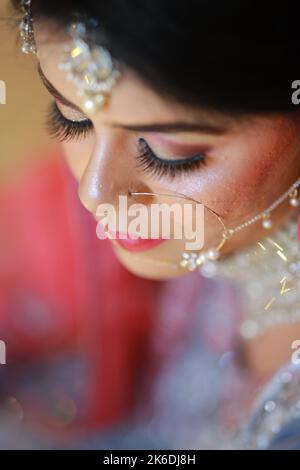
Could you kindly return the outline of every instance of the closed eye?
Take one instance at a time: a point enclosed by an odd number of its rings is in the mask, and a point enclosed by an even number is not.
[[[176,159],[165,159],[155,154],[145,139],[141,138],[138,141],[138,149],[139,153],[137,157],[138,163],[138,167],[144,171],[158,177],[165,176],[172,178],[176,177],[179,174],[193,171],[201,165],[205,163],[205,157],[204,153],[200,152],[191,156],[183,157]]]
[[[47,119],[47,127],[50,135],[54,138],[61,142],[65,141],[69,141],[75,139],[82,139],[86,138],[89,133],[93,131],[94,127],[92,122],[87,118],[82,119],[78,120],[71,120],[65,117],[60,110],[55,102],[53,102],[50,107]]]

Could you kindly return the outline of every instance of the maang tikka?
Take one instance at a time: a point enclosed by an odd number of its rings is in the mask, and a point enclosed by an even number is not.
[[[67,79],[75,84],[78,89],[78,95],[83,99],[83,110],[88,113],[92,114],[104,108],[108,103],[109,97],[112,89],[121,75],[119,68],[109,52],[104,46],[96,45],[90,45],[88,42],[88,34],[91,28],[95,30],[98,26],[98,21],[91,19],[87,23],[81,22],[75,22],[70,26],[69,31],[71,38],[71,44],[65,47],[65,56],[63,62],[58,65],[59,69],[67,72]]]
[[[92,114],[104,108],[108,103],[109,97],[112,89],[121,75],[119,68],[106,47],[95,44],[91,45],[88,39],[90,31],[98,28],[98,21],[92,18],[86,21],[74,21],[69,28],[69,32],[71,39],[71,43],[65,47],[65,55],[63,60],[58,66],[59,69],[67,72],[67,79],[75,84],[78,89],[78,94],[83,100],[83,110],[88,113]],[[37,50],[34,36],[33,21],[31,10],[31,0],[21,0],[21,7],[24,15],[20,24],[20,34],[22,41],[21,51],[27,54],[32,53],[37,53]]]

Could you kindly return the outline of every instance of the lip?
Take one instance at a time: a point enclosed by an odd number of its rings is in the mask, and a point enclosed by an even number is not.
[[[147,250],[158,246],[169,239],[166,238],[157,238],[153,239],[149,238],[133,237],[128,234],[119,232],[110,232],[113,240],[123,248],[128,251],[135,252]]]

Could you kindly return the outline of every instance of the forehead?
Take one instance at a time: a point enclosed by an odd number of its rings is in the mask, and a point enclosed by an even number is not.
[[[110,96],[109,106],[105,111],[105,120],[119,120],[125,125],[129,125],[133,122],[148,123],[149,121],[161,123],[182,120],[192,123],[203,121],[212,126],[217,125],[226,127],[233,123],[233,118],[221,113],[201,108],[193,108],[178,103],[154,90],[139,76],[131,69],[125,66],[122,70],[122,75],[112,90]],[[59,30],[54,26],[36,22],[35,27],[35,34],[38,51],[38,57],[41,69],[49,82],[68,100],[80,108],[82,104],[81,98],[78,94],[78,89],[74,83],[67,80],[67,73],[58,69],[58,64],[64,61],[65,47],[72,41],[64,32]]]

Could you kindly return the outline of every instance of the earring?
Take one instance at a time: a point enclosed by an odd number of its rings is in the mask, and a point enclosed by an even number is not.
[[[31,0],[21,0],[21,7],[24,14],[21,22],[19,26],[20,34],[22,41],[21,51],[26,54],[32,53],[36,54],[37,50],[34,36],[33,21],[31,11]]]

